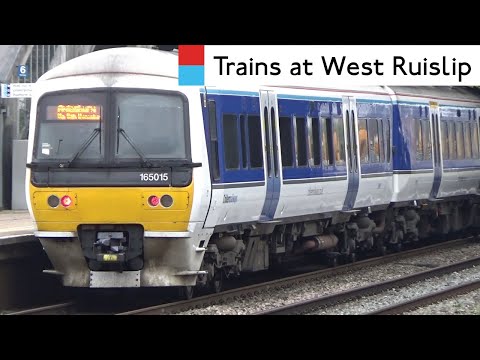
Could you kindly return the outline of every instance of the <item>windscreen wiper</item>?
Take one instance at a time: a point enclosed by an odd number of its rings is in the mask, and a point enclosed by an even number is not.
[[[120,123],[121,117],[120,112],[120,108],[118,105],[117,110],[117,149],[116,151],[118,155],[120,143],[119,140],[119,134],[121,134],[142,160],[142,165],[146,167],[152,167],[153,165],[149,162],[147,161],[145,156],[144,154],[137,145],[133,142],[124,129],[120,127]]]
[[[97,136],[101,133],[101,129],[99,128],[95,128],[92,132],[88,139],[80,146],[78,150],[70,160],[65,163],[60,163],[59,166],[61,168],[67,168],[83,154],[84,152]]]
[[[143,166],[150,167],[154,166],[148,161],[147,160],[144,154],[137,145],[133,142],[124,129],[119,127],[117,131],[119,132],[117,133],[122,134],[122,135],[129,144],[135,151],[141,159],[142,161]]]

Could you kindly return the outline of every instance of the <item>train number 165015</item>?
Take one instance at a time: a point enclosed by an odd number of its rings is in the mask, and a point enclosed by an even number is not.
[[[155,182],[162,181],[160,182],[165,182],[169,180],[169,173],[141,173],[140,176],[141,181]]]

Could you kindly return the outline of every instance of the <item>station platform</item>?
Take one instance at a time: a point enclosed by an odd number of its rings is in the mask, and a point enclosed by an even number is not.
[[[5,245],[34,240],[34,223],[28,211],[20,211],[4,210],[0,212],[0,246]]]

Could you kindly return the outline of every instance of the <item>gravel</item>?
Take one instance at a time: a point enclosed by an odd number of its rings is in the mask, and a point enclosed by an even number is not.
[[[419,255],[387,264],[379,265],[339,275],[301,283],[281,289],[266,290],[256,295],[235,300],[225,304],[214,305],[204,308],[191,310],[181,313],[187,315],[216,315],[238,315],[249,314],[300,301],[349,289],[395,278],[425,270],[431,268],[480,256],[480,243],[472,243],[454,248],[437,250],[427,255]],[[451,281],[455,279],[454,274]]]
[[[480,315],[480,289],[463,295],[434,304],[409,312],[405,313],[405,315]]]
[[[478,266],[467,269],[442,276],[429,279],[404,287],[398,288],[394,288],[377,295],[368,296],[357,300],[327,308],[327,309],[317,311],[311,314],[322,315],[355,315],[362,314],[388,306],[397,303],[412,299],[426,294],[439,291],[449,287],[457,285],[471,281],[480,279],[480,272]]]

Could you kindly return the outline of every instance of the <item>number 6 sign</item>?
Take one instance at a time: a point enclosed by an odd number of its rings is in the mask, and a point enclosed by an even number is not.
[[[19,65],[18,68],[18,77],[28,77],[28,65]]]

